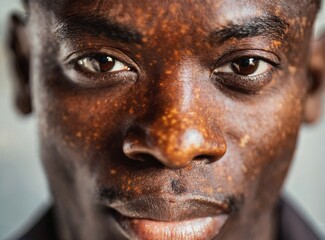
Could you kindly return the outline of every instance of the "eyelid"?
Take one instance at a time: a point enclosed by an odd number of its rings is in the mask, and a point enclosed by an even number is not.
[[[219,67],[221,67],[235,60],[240,58],[247,57],[257,58],[268,63],[277,68],[281,68],[281,59],[274,53],[269,51],[256,49],[257,50],[251,49],[253,50],[240,50],[228,53],[222,57],[218,60],[217,60],[213,70]]]

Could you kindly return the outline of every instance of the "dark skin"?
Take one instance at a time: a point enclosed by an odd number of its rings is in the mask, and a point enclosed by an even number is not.
[[[324,46],[323,41],[312,42],[312,28],[317,11],[316,1],[239,1],[152,1],[60,1],[33,1],[27,5],[29,16],[25,21],[13,16],[12,23],[11,41],[18,80],[17,85],[17,105],[24,113],[35,112],[38,118],[42,158],[56,205],[60,239],[258,239],[267,240],[276,239],[274,208],[294,153],[298,133],[302,122],[314,122],[319,116],[323,84]]]

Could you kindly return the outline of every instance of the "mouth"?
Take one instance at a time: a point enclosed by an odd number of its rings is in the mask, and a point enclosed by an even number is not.
[[[221,233],[229,217],[233,211],[231,199],[223,198],[217,199],[199,195],[182,195],[178,196],[170,195],[160,195],[149,195],[120,200],[116,199],[112,201],[104,203],[107,208],[113,210],[113,215],[123,232],[129,239],[146,240],[152,239],[159,240],[163,239],[194,240],[207,240],[212,239]]]

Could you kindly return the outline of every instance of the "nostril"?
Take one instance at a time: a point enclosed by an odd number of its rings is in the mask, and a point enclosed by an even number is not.
[[[164,165],[153,156],[152,155],[147,153],[143,153],[139,152],[139,153],[128,154],[130,155],[128,157],[134,160],[141,162],[142,163],[137,163],[142,165],[143,166],[145,165],[148,166],[162,166]]]
[[[153,162],[157,161],[152,155],[145,153],[135,153],[137,154],[133,154],[132,157],[135,161],[136,160],[144,162]]]
[[[213,155],[201,154],[203,155],[199,155],[193,158],[193,161],[201,161],[207,164],[213,162],[217,160],[216,158],[217,157]]]
[[[144,160],[148,157],[147,154],[141,153],[131,153],[133,154],[128,154],[129,158],[133,159],[134,160],[143,161],[141,162],[146,161]]]

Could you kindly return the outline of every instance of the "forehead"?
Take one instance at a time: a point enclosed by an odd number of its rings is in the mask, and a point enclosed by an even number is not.
[[[189,39],[191,43],[195,37],[199,42],[199,38],[208,36],[213,31],[235,24],[241,24],[256,17],[261,17],[260,22],[265,15],[277,17],[285,22],[294,31],[298,31],[297,27],[304,27],[310,26],[314,19],[317,7],[316,0],[305,0],[301,1],[293,0],[289,1],[285,0],[274,1],[258,0],[185,0],[181,1],[171,0],[144,0],[140,1],[120,0],[67,0],[49,1],[31,0],[40,2],[35,6],[41,6],[41,11],[49,12],[53,13],[54,19],[46,17],[49,23],[61,23],[72,16],[75,24],[79,26],[83,24],[82,19],[88,21],[87,17],[93,17],[111,21],[115,24],[129,27],[134,30],[146,39],[154,40],[153,37],[158,38],[168,39],[172,42],[180,38]],[[273,23],[267,23],[272,28]],[[39,12],[37,7],[35,13]],[[59,26],[54,24],[54,28]]]
[[[53,11],[58,14],[69,14],[78,13],[104,15],[114,17],[119,17],[121,21],[127,21],[129,17],[130,19],[135,16],[141,21],[146,21],[147,25],[149,20],[174,15],[181,19],[185,15],[190,22],[197,18],[201,19],[214,18],[227,21],[244,16],[260,15],[268,12],[285,17],[289,17],[305,15],[307,9],[317,9],[319,4],[319,0],[293,0],[289,1],[281,0],[277,1],[257,0],[184,0],[180,1],[172,0],[163,0],[165,1],[153,0],[134,1],[126,0],[81,0],[77,1],[73,0],[59,0],[55,1],[49,0],[31,0],[31,2],[39,2],[47,11]]]

